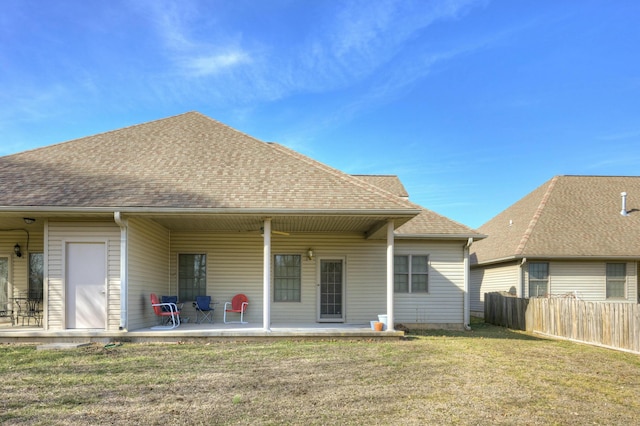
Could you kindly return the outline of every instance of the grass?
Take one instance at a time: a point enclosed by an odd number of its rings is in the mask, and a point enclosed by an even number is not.
[[[476,322],[471,332],[425,332],[410,335],[405,341],[287,341],[160,345],[128,344],[106,348],[100,345],[65,351],[38,351],[27,345],[0,345],[0,423],[13,424],[301,424],[635,424],[640,407],[640,356],[561,341],[546,340]]]

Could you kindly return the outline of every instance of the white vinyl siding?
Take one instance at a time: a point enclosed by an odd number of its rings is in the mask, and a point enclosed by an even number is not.
[[[549,261],[549,293],[552,295],[577,295],[580,299],[588,301],[606,301],[606,264],[616,262],[594,261]],[[625,300],[633,302],[637,301],[637,262],[624,262],[626,265],[626,293]]]
[[[428,253],[430,266],[429,275],[429,293],[395,294],[395,322],[409,324],[417,323],[431,325],[454,326],[462,325],[464,312],[464,269],[463,244],[457,241],[449,242],[445,241],[395,240],[395,255],[422,253]],[[381,300],[385,300],[383,295]]]
[[[128,298],[127,302],[128,310],[128,318],[127,329],[133,330],[154,325],[157,321],[150,304],[150,293],[155,293],[159,296],[175,294],[175,286],[171,291],[169,276],[170,250],[170,235],[169,231],[155,222],[145,219],[129,219],[127,228],[128,254]]]
[[[120,228],[114,223],[80,222],[53,222],[48,224],[48,252],[45,256],[47,264],[48,284],[45,282],[46,292],[45,298],[48,302],[46,314],[47,327],[54,330],[64,329],[65,308],[64,297],[66,291],[65,286],[64,267],[63,263],[65,247],[65,242],[84,241],[107,242],[107,330],[117,330],[120,324]]]
[[[262,256],[263,250],[262,239],[259,234],[230,234],[199,232],[173,232],[171,234],[170,261],[170,276],[168,294],[177,294],[178,284],[178,253],[202,253],[207,255],[207,276],[206,295],[212,296],[212,302],[216,303],[213,317],[215,322],[222,322],[222,309],[225,302],[230,301],[235,294],[243,293],[249,298],[249,306],[244,320],[259,326],[262,321]],[[195,318],[195,312],[187,302],[183,309],[184,316]]]
[[[301,276],[300,303],[271,303],[271,318],[273,323],[313,323],[317,321],[318,310],[317,297],[318,263],[320,258],[344,258],[345,278],[345,323],[367,324],[386,312],[386,240],[365,240],[361,234],[293,234],[289,236],[272,236],[272,253],[300,254],[301,258]],[[207,291],[218,304],[214,316],[214,321],[222,321],[222,305],[238,293],[245,293],[250,303],[245,317],[251,324],[262,325],[263,265],[263,238],[258,234],[231,234],[196,232],[171,232],[171,284],[174,290],[177,283],[177,253],[207,253],[208,270],[207,279]],[[430,262],[429,293],[421,293],[401,295],[395,294],[395,308],[396,322],[427,322],[433,324],[463,324],[463,303],[464,271],[462,243],[456,242],[405,240],[395,240],[397,254],[429,253]],[[314,260],[310,260],[304,255],[311,247],[314,252]],[[189,316],[189,308],[185,304],[185,311]],[[270,294],[273,299],[273,281]]]
[[[8,282],[8,297],[26,296],[28,292],[29,271],[28,266],[29,253],[34,252],[43,252],[43,233],[40,231],[29,231],[29,242],[27,248],[27,234],[23,231],[5,231],[0,233],[0,256],[7,257],[10,264],[9,270],[10,274]],[[21,245],[22,257],[19,258],[15,256],[13,247],[17,242]]]
[[[508,292],[517,294],[521,296],[519,276],[521,270],[519,264],[514,263],[504,265],[473,268],[471,271],[470,300],[471,312],[484,312],[484,294],[494,292]]]

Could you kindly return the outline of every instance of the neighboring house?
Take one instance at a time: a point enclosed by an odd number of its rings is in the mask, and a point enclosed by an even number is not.
[[[429,327],[462,327],[468,323],[468,246],[482,234],[409,202],[405,189],[396,176],[351,176],[275,143],[262,142],[198,113],[189,113],[0,158],[0,298],[9,299],[29,293],[43,295],[43,329],[52,331],[78,329],[135,330],[156,324],[148,294],[177,294],[187,309],[197,295],[210,295],[220,304],[214,315],[216,322],[222,320],[222,303],[238,293],[245,293],[251,302],[245,319],[268,330],[272,323],[310,324],[318,322],[367,323],[386,313],[391,323]],[[22,257],[13,252],[18,244]]]
[[[638,301],[638,264],[640,254],[640,177],[588,176],[556,176],[502,212],[478,229],[480,233],[487,234],[488,238],[473,244],[471,251],[472,272],[471,303],[473,312],[483,312],[484,293],[499,291],[511,292],[521,297],[553,295],[571,295],[587,301]],[[622,192],[626,194],[623,207]]]

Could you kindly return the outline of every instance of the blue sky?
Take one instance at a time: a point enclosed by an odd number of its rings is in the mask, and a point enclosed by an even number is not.
[[[638,175],[640,167],[640,2],[619,0],[505,0],[397,1],[279,0],[189,1],[8,0],[0,3],[0,156],[195,110],[263,140],[279,142],[338,169],[355,174],[398,174],[414,202],[467,225],[476,228],[556,174]]]

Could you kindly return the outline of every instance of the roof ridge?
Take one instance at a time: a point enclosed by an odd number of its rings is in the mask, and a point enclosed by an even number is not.
[[[31,149],[4,156],[4,157],[8,157],[16,155],[20,155],[44,149],[47,149],[70,143],[99,136],[106,135],[113,133],[131,129],[142,126],[144,126],[163,121],[173,119],[190,114],[196,114],[206,118],[210,118],[205,115],[197,111],[188,111],[186,112],[167,117],[162,118],[140,123],[136,123],[131,125],[115,129],[113,129],[67,140],[54,143],[50,145],[36,147]]]
[[[269,145],[288,155],[296,158],[314,167],[330,173],[346,182],[357,186],[363,189],[372,190],[389,200],[402,204],[410,208],[422,207],[416,204],[395,195],[377,186],[332,167],[295,151],[285,146],[275,142],[269,142]]]
[[[515,255],[521,255],[523,252],[533,232],[533,230],[537,224],[550,197],[555,185],[558,180],[560,176],[555,176],[550,180],[549,185],[538,206],[531,220],[520,241],[520,242],[515,251]]]

